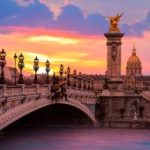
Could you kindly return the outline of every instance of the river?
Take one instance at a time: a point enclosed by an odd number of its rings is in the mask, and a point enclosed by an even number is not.
[[[15,128],[4,132],[4,135],[0,137],[0,150],[150,150],[150,130],[130,129],[111,129],[101,128],[103,129],[95,128],[91,128],[87,127],[85,128],[81,127],[79,128],[71,127],[65,128],[61,127],[57,128],[43,128],[35,127],[33,128]]]

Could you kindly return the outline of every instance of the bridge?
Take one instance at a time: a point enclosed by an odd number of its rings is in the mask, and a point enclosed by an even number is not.
[[[51,98],[51,86],[49,85],[33,85],[31,86],[20,85],[16,86],[2,86],[0,89],[0,130],[1,130],[8,126],[17,120],[35,111],[50,105],[60,104],[64,104],[70,106],[72,106],[76,108],[82,112],[92,121],[95,126],[97,122],[95,118],[95,109],[94,107],[96,102],[95,93],[95,92],[90,90],[86,90],[68,87],[67,90],[67,100],[64,98],[54,101]]]
[[[142,87],[139,91],[136,89],[126,89],[126,85],[124,85],[123,78],[120,78],[114,81],[109,79],[107,76],[89,75],[82,74],[79,72],[78,76],[75,69],[71,75],[70,73],[70,68],[68,67],[65,74],[63,64],[60,65],[59,77],[54,74],[52,78],[49,76],[50,68],[50,64],[48,60],[46,62],[46,73],[43,78],[45,77],[43,84],[38,83],[38,77],[37,72],[39,67],[38,64],[39,61],[37,57],[35,58],[34,63],[34,72],[35,70],[34,78],[30,84],[26,84],[23,77],[22,70],[24,68],[24,64],[23,60],[24,58],[22,54],[19,57],[19,61],[18,65],[20,70],[18,81],[17,83],[15,78],[15,82],[11,85],[7,84],[4,74],[4,69],[6,62],[4,55],[4,50],[2,50],[1,55],[0,64],[1,68],[0,85],[0,130],[4,129],[13,123],[22,118],[39,110],[44,109],[49,106],[64,105],[70,106],[77,109],[78,111],[82,113],[95,125],[103,124],[105,126],[119,127],[124,126],[129,127],[133,124],[137,123],[139,128],[145,122],[145,126],[150,125],[150,90],[142,89]],[[16,69],[15,71],[15,76],[16,78]]]
[[[114,112],[112,112],[114,108],[118,107],[117,109],[121,108],[122,107],[117,104],[121,105],[125,98],[128,97],[129,99],[125,101],[130,104],[134,102],[135,98],[141,98],[140,103],[144,103],[142,101],[146,102],[146,104],[150,105],[150,92],[148,91],[144,91],[138,95],[134,94],[136,93],[128,93],[116,91],[104,90],[96,94],[94,90],[90,90],[74,87],[68,86],[66,90],[67,90],[67,101],[65,98],[61,98],[56,101],[52,99],[51,85],[50,84],[46,85],[26,85],[22,84],[24,85],[10,86],[4,85],[0,87],[0,130],[2,130],[16,121],[33,112],[41,109],[46,107],[47,106],[54,105],[58,104],[71,106],[76,108],[80,111],[84,113],[91,121],[93,125],[97,125],[98,121],[96,117],[96,106],[99,102],[104,100],[106,105],[107,105],[106,108],[108,108],[108,119],[116,118],[117,114]],[[150,112],[147,112],[148,116],[143,118],[143,121],[147,121],[150,122],[149,116]],[[133,121],[133,116],[131,120],[129,121]],[[149,106],[147,106],[147,109],[149,109]],[[128,107],[130,107],[128,103]]]

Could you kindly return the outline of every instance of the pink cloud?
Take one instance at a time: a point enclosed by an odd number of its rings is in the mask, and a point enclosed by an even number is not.
[[[39,0],[40,2],[46,5],[49,9],[51,11],[54,13],[54,19],[56,20],[58,16],[60,16],[62,11],[62,7],[63,7],[69,4],[69,0],[56,0],[58,1],[54,0]]]
[[[69,66],[73,69],[75,68],[80,71],[87,73],[91,73],[96,74],[105,73],[106,67],[106,52],[107,54],[106,40],[104,36],[93,36],[81,35],[74,32],[70,32],[61,30],[49,30],[42,28],[36,28],[18,27],[12,26],[14,27],[0,27],[0,30],[5,30],[5,33],[1,34],[0,39],[1,47],[6,49],[7,53],[7,58],[8,64],[13,66],[13,55],[16,51],[18,55],[22,51],[26,57],[26,65],[25,72],[32,72],[32,66],[33,60],[36,55],[39,57],[41,62],[44,62],[48,58],[50,59],[53,68],[57,68],[62,62],[65,66]],[[149,68],[150,64],[149,60],[150,56],[149,49],[149,44],[150,32],[145,32],[144,36],[139,38],[140,37],[133,37],[125,36],[122,40],[123,44],[122,45],[122,73],[125,73],[126,64],[127,60],[131,54],[132,48],[134,42],[136,44],[137,54],[140,58],[142,62],[143,70],[143,74],[150,74]],[[69,39],[72,41],[76,41],[79,43],[73,45],[68,43],[64,45],[61,40],[66,40]],[[38,39],[38,41],[34,40],[29,41],[29,38]],[[41,68],[43,68],[44,63],[41,63]],[[47,39],[40,39],[41,36]],[[32,53],[34,55],[29,55]]]

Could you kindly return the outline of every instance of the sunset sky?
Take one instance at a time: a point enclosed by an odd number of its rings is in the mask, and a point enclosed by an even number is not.
[[[40,59],[40,68],[39,73],[43,73],[45,69],[44,64],[47,59],[49,59],[51,63],[51,73],[58,72],[58,68],[61,63],[66,67],[69,66],[73,69],[77,69],[83,73],[94,74],[104,74],[106,70],[106,54],[107,50],[106,45],[106,40],[103,34],[108,31],[108,22],[105,18],[105,16],[111,16],[124,12],[120,25],[121,30],[125,35],[122,41],[123,42],[122,49],[122,74],[124,74],[127,60],[131,54],[133,43],[135,43],[138,55],[142,62],[143,74],[150,74],[150,22],[150,0],[0,0],[0,45],[1,49],[4,48],[7,53],[7,66],[14,66],[14,61],[13,56],[16,52],[18,56],[22,52],[25,57],[25,67],[24,71],[27,75],[33,72],[33,61],[36,56]]]

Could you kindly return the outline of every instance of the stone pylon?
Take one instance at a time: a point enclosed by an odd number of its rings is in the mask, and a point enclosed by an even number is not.
[[[117,32],[107,32],[109,33],[105,33],[104,35],[107,39],[107,73],[108,77],[113,78],[120,78],[121,74],[121,46],[122,44],[121,39],[124,35],[123,33]]]

